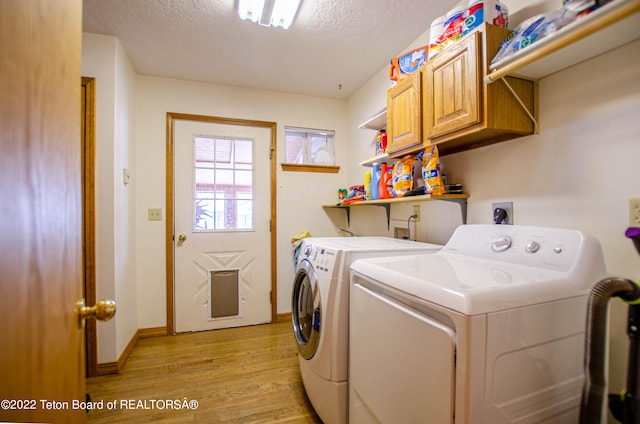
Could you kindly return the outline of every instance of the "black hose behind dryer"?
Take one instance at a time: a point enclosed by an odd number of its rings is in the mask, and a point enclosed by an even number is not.
[[[585,337],[585,381],[583,389],[580,417],[580,424],[601,424],[602,406],[606,388],[605,367],[605,359],[608,331],[608,302],[611,297],[619,297],[626,301],[632,301],[640,297],[640,288],[631,280],[613,277],[605,279],[597,283],[592,289],[589,297],[587,311],[587,325]]]

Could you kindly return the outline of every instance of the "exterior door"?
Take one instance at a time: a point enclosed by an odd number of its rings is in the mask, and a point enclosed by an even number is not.
[[[271,217],[270,152],[271,128],[211,122],[179,120],[174,123],[175,195],[174,199],[175,311],[176,332],[198,331],[271,322],[271,242],[270,223]]]
[[[31,0],[3,0],[0,5],[0,136],[2,147],[0,158],[0,270],[0,320],[3,324],[2,345],[0,352],[0,396],[0,421],[61,422],[84,423],[86,412],[73,403],[85,400],[83,357],[83,332],[78,323],[76,303],[82,296],[82,257],[81,234],[82,228],[80,158],[80,90],[82,2],[78,0]]]

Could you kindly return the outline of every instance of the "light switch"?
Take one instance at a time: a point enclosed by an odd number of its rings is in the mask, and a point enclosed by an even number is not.
[[[148,220],[151,221],[158,221],[162,220],[162,209],[160,208],[149,208],[148,211]]]

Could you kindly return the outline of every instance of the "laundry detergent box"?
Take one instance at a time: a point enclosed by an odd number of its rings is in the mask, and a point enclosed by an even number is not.
[[[390,71],[389,78],[393,81],[399,81],[415,71],[427,62],[427,56],[428,46],[424,46],[402,54],[390,61]]]
[[[508,24],[508,12],[505,6],[497,0],[463,0],[458,3],[444,15],[433,20],[430,27],[430,38],[428,59],[431,59],[443,49],[459,40],[464,36],[479,26],[484,22],[488,22],[501,27],[507,28]]]
[[[508,11],[505,5],[495,0],[472,0],[469,2],[469,6],[463,13],[463,21],[462,34],[463,36],[470,32],[484,22],[487,22],[499,27],[508,28]]]

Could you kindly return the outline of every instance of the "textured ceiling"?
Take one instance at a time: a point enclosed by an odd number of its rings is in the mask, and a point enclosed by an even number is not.
[[[456,0],[303,0],[297,16],[289,30],[262,26],[237,18],[236,0],[84,0],[84,32],[117,36],[139,74],[158,76],[334,98],[347,98],[427,30],[432,20],[452,7]]]

